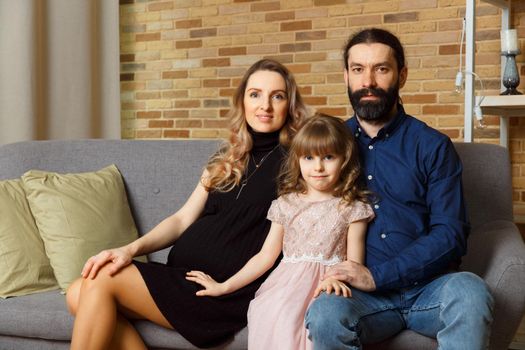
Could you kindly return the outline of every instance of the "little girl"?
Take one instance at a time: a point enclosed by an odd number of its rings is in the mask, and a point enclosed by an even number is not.
[[[205,288],[196,293],[200,296],[217,296],[233,292],[255,280],[272,267],[282,251],[283,257],[280,263],[261,286],[250,304],[248,314],[249,339],[248,349],[311,349],[304,325],[305,313],[312,299],[322,292],[331,293],[348,297],[352,294],[346,283],[330,278],[321,280],[329,267],[346,259],[364,263],[365,247],[365,235],[367,223],[374,215],[370,206],[366,203],[366,192],[359,189],[357,184],[359,173],[358,157],[353,137],[341,119],[318,114],[307,121],[292,141],[290,152],[282,173],[278,199],[273,201],[268,213],[268,219],[273,222],[270,231],[260,252],[250,259],[241,270],[221,284],[201,271],[192,271],[187,274],[187,279],[200,284]]]

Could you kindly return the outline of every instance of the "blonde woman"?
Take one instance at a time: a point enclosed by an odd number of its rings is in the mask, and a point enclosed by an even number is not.
[[[195,295],[200,286],[186,279],[186,273],[192,270],[204,270],[217,281],[226,280],[245,264],[262,246],[271,224],[266,218],[268,208],[277,195],[277,177],[286,148],[305,116],[306,110],[293,77],[285,67],[276,61],[264,59],[257,62],[248,69],[237,89],[230,115],[231,124],[229,141],[210,160],[197,186],[183,207],[160,223],[147,234],[126,246],[101,252],[87,260],[81,277],[68,289],[67,298],[70,311],[76,315],[71,349],[147,349],[129,319],[147,319],[167,328],[174,329],[197,347],[207,347],[219,344],[247,325],[248,304],[266,276],[262,276],[234,293],[222,298],[203,298]],[[166,264],[142,263],[132,261],[133,257],[159,250],[173,244]]]

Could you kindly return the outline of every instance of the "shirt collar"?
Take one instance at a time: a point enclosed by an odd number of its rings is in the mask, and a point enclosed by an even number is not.
[[[395,133],[395,132],[402,123],[405,118],[406,120],[406,114],[402,105],[398,103],[397,108],[397,113],[393,119],[387,123],[384,127],[380,129],[376,138],[381,139],[388,137]],[[362,135],[368,136],[364,131],[361,126],[358,119],[354,113],[353,119],[355,120],[356,126],[355,132],[354,134],[357,139]]]

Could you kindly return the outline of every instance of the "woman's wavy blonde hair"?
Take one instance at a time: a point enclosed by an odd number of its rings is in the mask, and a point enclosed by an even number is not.
[[[334,188],[333,195],[342,199],[345,203],[349,204],[356,200],[368,202],[369,192],[359,187],[360,166],[356,143],[353,136],[342,119],[318,113],[306,121],[292,141],[289,154],[280,175],[279,195],[290,193],[307,193],[307,185],[301,174],[300,165],[300,158],[307,155],[321,156],[330,154],[343,157],[339,181]]]
[[[288,111],[285,123],[280,132],[279,138],[281,146],[288,147],[292,138],[296,133],[307,114],[307,110],[304,104],[293,76],[285,66],[278,62],[270,59],[263,59],[254,63],[245,73],[233,97],[233,105],[228,114],[230,121],[230,134],[229,138],[217,153],[211,157],[206,167],[208,175],[202,183],[208,191],[228,192],[240,183],[254,142],[249,132],[245,116],[244,103],[244,96],[248,81],[252,74],[259,71],[268,71],[275,72],[281,75],[285,81],[288,100]]]

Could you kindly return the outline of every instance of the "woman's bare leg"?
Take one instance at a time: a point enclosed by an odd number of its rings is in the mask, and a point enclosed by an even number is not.
[[[118,346],[130,343],[127,348],[145,349],[144,345],[135,329],[123,316],[119,309],[124,313],[147,319],[167,328],[172,328],[155,304],[137,268],[133,265],[129,265],[114,276],[109,276],[106,268],[102,268],[95,279],[83,279],[80,288],[76,284],[72,285],[71,294],[68,298],[68,304],[71,310],[75,309],[75,299],[79,300],[76,313],[71,349],[105,349],[114,344]],[[75,291],[80,290],[79,297],[75,297]],[[137,345],[134,339],[138,339],[141,343]]]

